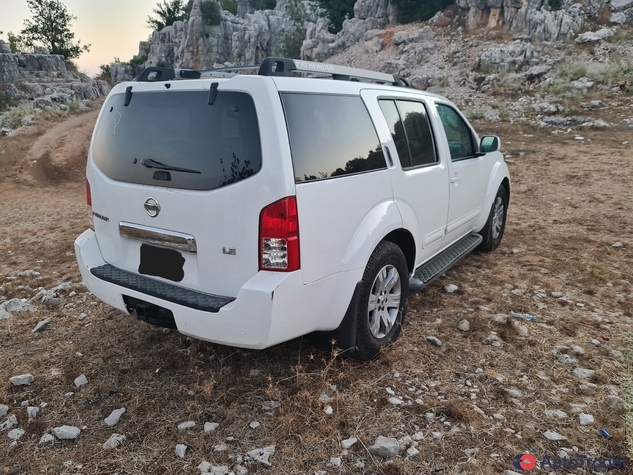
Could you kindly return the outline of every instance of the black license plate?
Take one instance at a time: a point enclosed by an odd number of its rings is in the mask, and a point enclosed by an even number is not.
[[[183,267],[185,260],[181,253],[175,250],[162,248],[142,243],[140,253],[140,263],[138,271],[141,274],[160,277],[177,282],[183,281],[184,273]]]

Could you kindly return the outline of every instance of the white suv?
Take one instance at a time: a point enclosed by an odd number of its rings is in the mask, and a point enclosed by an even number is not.
[[[200,71],[148,68],[137,81],[117,85],[104,103],[94,131],[87,164],[87,198],[93,224],[74,243],[83,280],[98,299],[153,324],[176,328],[185,335],[228,345],[260,349],[313,332],[322,332],[341,348],[362,359],[370,359],[399,336],[410,290],[420,290],[475,248],[491,252],[502,239],[510,193],[510,181],[497,136],[479,137],[454,104],[440,96],[411,89],[403,79],[386,74],[306,61],[267,58],[256,75],[236,75],[224,70]],[[328,74],[328,78],[292,77],[297,73]]]

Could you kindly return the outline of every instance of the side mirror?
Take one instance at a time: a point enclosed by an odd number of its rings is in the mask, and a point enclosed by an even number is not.
[[[482,136],[480,144],[480,152],[485,154],[486,153],[494,152],[500,150],[500,139],[496,136]]]

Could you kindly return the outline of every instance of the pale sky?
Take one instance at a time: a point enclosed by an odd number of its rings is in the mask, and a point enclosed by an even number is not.
[[[146,25],[146,19],[160,0],[62,0],[70,14],[78,18],[72,22],[71,30],[75,33],[75,40],[81,40],[81,44],[91,44],[90,53],[84,53],[75,61],[81,71],[93,76],[99,71],[99,65],[112,62],[115,56],[122,61],[129,61],[138,51],[138,42],[148,38],[151,31]],[[0,0],[0,29],[3,33],[0,38],[7,41],[7,32],[19,33],[24,27],[23,21],[31,16],[25,0]]]

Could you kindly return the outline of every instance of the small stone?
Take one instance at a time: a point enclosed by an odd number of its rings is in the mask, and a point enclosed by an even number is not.
[[[328,403],[334,400],[334,398],[330,396],[325,393],[322,393],[319,397],[318,401],[321,403]]]
[[[84,374],[81,374],[81,375],[76,378],[75,377],[74,383],[78,389],[88,384],[88,380]]]
[[[68,392],[63,396],[68,397],[70,397],[74,395],[74,392]]]
[[[577,368],[572,371],[573,375],[579,378],[584,379],[589,379],[593,377],[595,373],[595,371],[590,369],[581,368]]]
[[[40,438],[39,443],[41,445],[47,445],[53,443],[55,440],[54,436],[50,434],[46,433],[48,434],[45,434]]]
[[[510,470],[505,470],[504,475],[522,475],[517,472]]]
[[[251,429],[255,429],[259,427],[261,424],[257,421],[252,421],[249,425]]]
[[[459,288],[459,287],[453,284],[447,284],[446,286],[445,284],[444,290],[448,293],[452,293],[456,292]]]
[[[178,424],[177,428],[181,431],[195,427],[195,422],[193,421],[187,421],[179,424]]]
[[[223,452],[228,450],[228,446],[225,444],[221,443],[214,446],[213,449],[216,452]]]
[[[544,435],[548,440],[553,441],[561,441],[566,440],[566,437],[554,431],[548,430],[544,433]]]
[[[432,432],[431,434],[433,439],[438,440],[442,438],[442,433],[440,432]]]
[[[585,426],[592,425],[594,422],[594,416],[589,414],[581,413],[579,415],[579,421],[581,426]]]
[[[516,398],[520,398],[522,395],[521,391],[520,391],[516,389],[513,388],[509,389],[505,389],[506,393],[511,397]]]
[[[611,246],[614,248],[622,248],[623,246],[624,245],[620,242],[616,242]]]
[[[621,351],[613,349],[612,349],[610,350],[609,351],[609,356],[615,358],[622,358],[622,356],[623,356]]]
[[[368,448],[368,451],[373,455],[385,458],[398,455],[400,451],[400,445],[397,439],[393,438],[389,438],[382,436],[378,436],[375,441],[373,445]]]
[[[460,331],[464,332],[468,332],[470,329],[470,324],[468,320],[464,319],[463,319],[459,321],[458,326],[457,326]]]
[[[206,473],[210,471],[211,469],[211,465],[210,463],[206,461],[202,461],[198,466],[198,470],[202,473]]]
[[[175,448],[175,454],[180,458],[184,458],[186,453],[187,447],[185,444],[177,444]]]
[[[79,320],[82,320],[86,318],[88,316],[84,313],[80,313],[80,315],[78,317]]]
[[[333,409],[330,405],[326,405],[324,408],[324,413],[327,415],[332,415],[333,413]]]
[[[250,451],[246,454],[246,460],[261,464],[267,467],[271,467],[272,465],[269,458],[275,454],[276,449],[276,445],[272,445],[261,448],[257,448]]]
[[[18,425],[18,421],[16,416],[15,415],[11,415],[4,423],[0,424],[0,432],[2,432],[8,429],[10,429]]]
[[[506,325],[508,321],[508,316],[504,315],[497,315],[493,318],[493,322],[498,325]]]
[[[8,412],[9,411],[9,407],[7,405],[1,404],[0,405],[0,418],[5,416]]]
[[[596,346],[598,346],[602,343],[598,340],[596,339],[592,339],[591,338],[590,343]]]
[[[19,428],[11,430],[8,434],[8,438],[12,440],[17,440],[21,438],[25,433],[26,432],[22,429]]]
[[[438,347],[442,347],[442,343],[437,337],[433,336],[427,336],[426,339],[429,342],[434,345]]]
[[[280,407],[281,405],[278,401],[274,401],[272,400],[270,401],[265,401],[262,405],[262,410],[267,411],[271,411],[275,409]]]
[[[204,432],[206,433],[210,433],[215,431],[219,426],[219,424],[217,423],[206,422],[204,425]]]
[[[40,410],[40,408],[36,406],[31,406],[27,407],[27,415],[29,419],[34,419],[36,418],[38,413]]]
[[[546,410],[545,412],[546,416],[550,418],[552,417],[556,417],[559,419],[563,419],[568,417],[567,413],[561,410],[557,409],[555,410]]]
[[[45,330],[48,326],[50,324],[51,320],[52,319],[48,318],[46,320],[40,321],[32,331],[32,333],[40,332]]]
[[[576,359],[572,358],[566,354],[560,354],[557,359],[558,359],[559,362],[565,364],[576,364],[578,361]]]
[[[29,373],[17,376],[15,376],[10,378],[10,382],[15,386],[18,386],[29,385],[34,381],[34,377]]]
[[[350,437],[350,438],[342,440],[341,443],[341,447],[345,450],[347,450],[351,448],[358,440],[356,437]]]
[[[339,457],[331,457],[329,462],[327,464],[328,467],[337,468],[339,468],[340,467],[342,463],[342,459]]]
[[[57,427],[52,430],[53,434],[60,440],[71,440],[76,439],[79,435],[81,431],[78,427],[65,425],[63,426]]]
[[[249,375],[252,377],[254,377],[260,375],[262,371],[259,369],[252,369],[249,371]]]
[[[209,473],[211,475],[224,475],[228,474],[229,470],[228,466],[221,465],[223,466],[212,466]]]
[[[428,422],[426,423],[431,423],[435,421],[435,414],[430,412],[424,414],[424,419]]]
[[[526,326],[522,325],[519,324],[514,326],[517,332],[520,337],[528,337],[529,333],[528,329]]]
[[[403,402],[403,400],[397,397],[389,397],[388,400],[389,403],[393,405],[401,405]]]
[[[579,390],[583,392],[588,392],[593,390],[597,388],[597,385],[592,383],[587,382],[579,385]]]
[[[418,454],[419,454],[419,450],[412,446],[407,449],[406,453],[408,457],[412,457]]]
[[[112,449],[116,447],[124,442],[126,438],[125,435],[116,434],[112,434],[106,442],[102,445],[103,449]]]
[[[578,346],[573,346],[571,350],[571,353],[578,356],[584,355],[584,350],[582,347]]]
[[[606,404],[611,408],[615,410],[620,411],[624,409],[624,401],[619,397],[614,395],[610,395],[605,398],[605,400]]]

